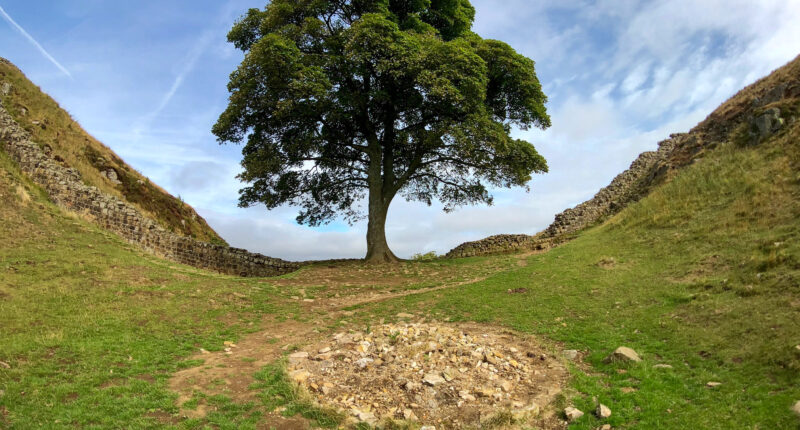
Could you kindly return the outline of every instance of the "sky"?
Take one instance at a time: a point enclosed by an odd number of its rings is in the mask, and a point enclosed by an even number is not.
[[[609,0],[605,1],[565,0],[471,0],[477,11],[473,30],[485,38],[500,39],[532,59],[549,101],[547,106],[553,125],[547,130],[514,131],[515,136],[531,142],[548,161],[550,173],[533,177],[529,190],[494,190],[495,205],[466,207],[448,214],[438,205],[428,206],[396,199],[391,206],[387,223],[387,240],[401,258],[432,251],[441,254],[463,242],[501,233],[536,233],[551,223],[555,214],[588,199],[630,165],[639,153],[656,149],[658,142],[677,132],[687,131],[740,89],[800,55],[800,0]],[[91,133],[143,174],[193,206],[231,245],[289,260],[364,257],[366,220],[352,226],[339,221],[316,229],[296,224],[297,208],[285,207],[268,212],[264,207],[238,208],[241,146],[219,145],[210,130],[227,104],[227,78],[243,58],[226,40],[227,30],[248,8],[265,6],[264,0],[142,0],[135,2],[111,2],[104,0],[0,0],[0,55],[12,61]]]

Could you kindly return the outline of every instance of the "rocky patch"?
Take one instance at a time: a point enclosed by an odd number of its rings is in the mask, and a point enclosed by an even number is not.
[[[528,338],[475,325],[442,325],[430,323],[399,323],[381,325],[368,332],[338,333],[324,343],[311,346],[290,355],[289,375],[316,397],[320,403],[345,411],[355,420],[373,424],[388,420],[406,420],[440,428],[460,428],[479,425],[501,412],[510,413],[516,423],[536,426],[540,428],[562,428],[565,424],[546,408],[562,389],[568,375],[564,365],[544,352],[543,348]]]

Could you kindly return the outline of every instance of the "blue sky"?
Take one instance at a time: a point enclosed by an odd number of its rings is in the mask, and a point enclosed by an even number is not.
[[[497,190],[494,206],[468,207],[447,215],[437,206],[429,207],[397,200],[392,204],[387,225],[388,241],[398,255],[406,257],[418,252],[445,252],[461,242],[499,233],[534,233],[546,227],[558,212],[586,200],[630,164],[641,151],[652,150],[671,133],[686,131],[739,89],[800,55],[800,0],[549,1],[513,0],[472,0],[478,12],[474,30],[484,37],[503,40],[536,61],[538,74],[548,95],[553,128],[516,133],[534,144],[549,162],[551,173],[533,178],[530,194],[520,190]],[[365,251],[365,222],[351,227],[339,222],[317,230],[295,224],[296,209],[289,207],[268,212],[263,208],[237,208],[240,147],[218,145],[209,130],[227,104],[226,80],[242,58],[224,39],[232,23],[250,7],[264,7],[265,1],[236,0],[224,1],[193,0],[118,2],[95,0],[54,0],[45,3],[25,0],[0,0],[0,55],[9,59],[62,105],[89,131],[142,173],[194,206],[230,244],[286,259],[361,257]]]

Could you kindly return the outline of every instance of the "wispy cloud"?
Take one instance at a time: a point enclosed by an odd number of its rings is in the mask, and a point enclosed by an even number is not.
[[[215,39],[219,37],[219,33],[225,28],[230,25],[231,16],[236,12],[232,2],[228,1],[222,7],[215,23],[205,31],[201,35],[183,61],[183,65],[169,89],[163,96],[158,106],[142,118],[134,128],[133,132],[137,139],[149,128],[151,124],[162,112],[170,103],[178,91],[183,85],[187,77],[195,68],[199,60],[210,48]]]
[[[72,74],[50,54],[23,28],[0,6],[0,14],[8,23],[25,37],[32,44],[52,63],[61,71],[70,78],[72,78]]]
[[[142,118],[139,123],[134,129],[134,134],[139,136],[149,128],[153,120],[158,117],[161,113],[169,104],[174,96],[184,83],[185,79],[195,68],[199,60],[209,47],[216,33],[209,30],[202,35],[195,44],[185,59],[182,66],[169,89],[163,96],[158,106]]]

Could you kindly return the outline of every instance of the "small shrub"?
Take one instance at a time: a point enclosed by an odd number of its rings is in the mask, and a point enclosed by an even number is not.
[[[415,254],[412,256],[412,260],[417,261],[428,261],[433,260],[439,258],[439,257],[434,250],[430,252],[424,254],[420,253]]]

